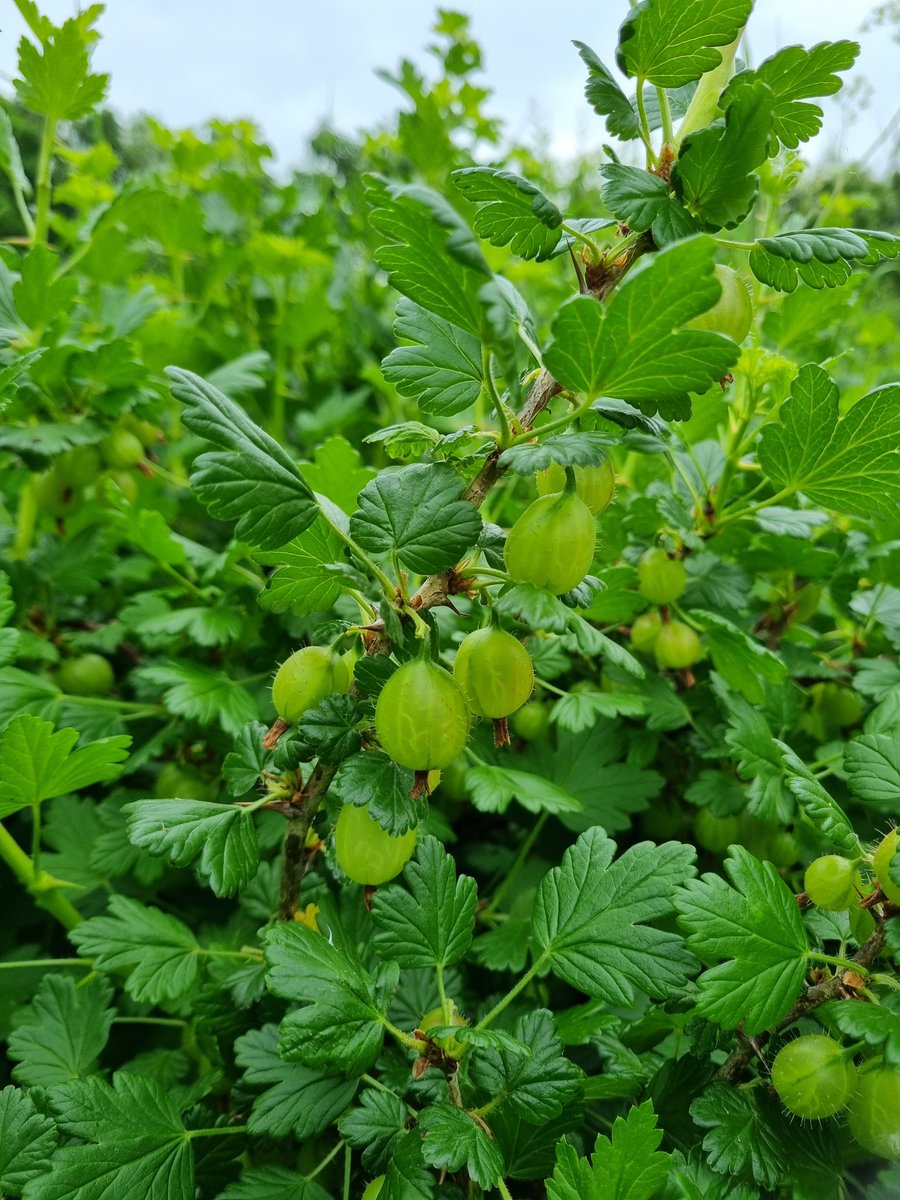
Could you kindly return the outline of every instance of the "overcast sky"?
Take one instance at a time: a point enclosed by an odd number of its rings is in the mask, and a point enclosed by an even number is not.
[[[258,123],[283,164],[299,161],[308,134],[325,119],[346,133],[367,127],[396,108],[400,94],[373,74],[377,67],[393,68],[402,55],[427,64],[424,50],[436,7],[424,0],[326,0],[110,0],[99,24],[103,37],[95,53],[95,67],[111,73],[110,103],[123,115],[149,112],[172,126],[200,125],[208,117],[251,117]],[[509,134],[528,140],[535,127],[546,131],[557,154],[599,145],[605,134],[581,96],[585,73],[570,40],[583,39],[611,66],[617,26],[628,8],[625,0],[474,0],[450,2],[443,6],[468,11],[485,56],[484,82],[495,91],[488,110],[504,119]],[[872,145],[900,103],[900,48],[886,28],[860,33],[867,15],[879,6],[874,0],[758,0],[748,33],[748,51],[756,63],[784,45],[852,37],[863,44],[854,77],[871,87],[870,104],[859,113],[858,94],[852,100],[853,122],[835,101],[826,101],[826,130],[811,156],[836,150],[856,158]],[[11,0],[0,0],[0,86],[8,91],[16,66],[16,45],[25,27]],[[39,7],[56,21],[72,14],[78,6],[71,0],[39,0]]]

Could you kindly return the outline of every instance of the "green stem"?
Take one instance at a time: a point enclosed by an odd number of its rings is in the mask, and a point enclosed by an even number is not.
[[[25,968],[74,967],[93,969],[93,960],[77,958],[44,958],[46,959],[18,960],[0,963],[0,971],[8,969]]]
[[[165,1027],[184,1028],[188,1026],[188,1022],[182,1019],[170,1018],[146,1017],[114,1017],[113,1024],[138,1025],[142,1024]]]
[[[537,428],[526,431],[512,438],[509,445],[513,446],[524,443],[568,427],[580,416],[590,408],[591,401],[588,399],[569,413],[546,423]]]
[[[501,450],[505,449],[510,445],[511,433],[509,422],[502,400],[498,393],[491,369],[491,354],[489,348],[483,344],[482,349],[482,369],[484,384],[495,409],[500,430],[499,446]]]
[[[195,1130],[186,1130],[184,1135],[186,1139],[194,1139],[200,1137],[211,1137],[238,1134],[245,1134],[249,1131],[246,1125],[240,1126],[232,1126],[217,1128],[211,1128]]]
[[[645,80],[640,77],[637,82],[636,100],[643,140],[647,155],[647,166],[648,170],[655,165],[657,160],[653,148],[651,135],[644,101],[643,92]]]
[[[36,187],[37,205],[32,238],[34,244],[45,244],[47,240],[51,207],[52,190],[51,175],[51,166],[57,126],[57,118],[46,115],[43,126],[38,161]]]
[[[67,929],[72,929],[82,922],[82,916],[66,897],[61,894],[50,882],[50,877],[36,871],[33,862],[8,832],[0,823],[0,857],[5,861],[19,881],[32,895],[36,903],[56,918]]]
[[[440,1007],[444,1024],[450,1024],[450,1015],[447,1000],[444,979],[444,967],[443,962],[436,963],[436,978]]]
[[[274,359],[271,423],[271,432],[276,441],[283,442],[285,437],[285,417],[287,345],[284,335],[284,324],[288,291],[287,278],[283,282],[283,293],[277,296],[276,305],[275,354]]]
[[[36,876],[40,876],[41,840],[41,807],[39,802],[32,805],[32,862],[34,871]]]
[[[738,241],[714,236],[712,239],[716,245],[731,250],[738,250],[750,252],[756,248],[758,243],[754,241],[750,242],[744,241]]]
[[[14,177],[10,179],[15,204],[26,233],[29,238],[33,239],[35,226],[32,216],[28,209],[23,192],[19,183]]]
[[[521,871],[528,855],[539,837],[550,814],[543,812],[534,824],[528,836],[522,844],[511,867],[503,882],[494,894],[490,903],[482,913],[482,919],[488,919],[498,907],[503,898]]]
[[[577,230],[566,222],[562,222],[560,228],[567,234],[572,237],[584,246],[589,252],[593,263],[599,262],[602,257],[603,253],[602,247],[595,242],[591,238]]]
[[[204,592],[188,578],[182,574],[170,564],[157,559],[158,564],[163,570],[167,574],[183,588],[189,592],[206,605],[208,599]]]
[[[380,585],[389,603],[394,604],[397,592],[396,586],[367,553],[356,543],[354,539],[329,518],[327,513],[324,509],[320,512],[322,517],[339,538],[364,565],[372,576]]]
[[[165,715],[161,706],[120,700],[111,698],[75,696],[61,693],[58,698],[64,702],[68,701],[76,705],[115,710],[122,712],[132,712],[136,714],[159,716]]]
[[[657,87],[656,91],[658,99],[661,117],[663,143],[671,145],[674,143],[674,135],[671,111],[666,90],[661,87]]]
[[[427,1048],[428,1043],[410,1036],[401,1030],[386,1018],[382,1016],[381,1020],[385,1029],[395,1037],[404,1047],[420,1051]]]
[[[350,1200],[351,1173],[352,1171],[352,1152],[350,1146],[345,1146],[344,1170],[343,1187],[343,1200]]]
[[[496,1182],[497,1188],[503,1200],[512,1200],[512,1196],[503,1178],[499,1177]]]
[[[529,970],[522,976],[518,982],[474,1028],[480,1030],[487,1028],[529,984],[543,966],[547,956],[546,950],[535,962]]]
[[[308,1182],[316,1178],[337,1156],[344,1147],[346,1143],[341,1139],[336,1144],[328,1153],[304,1178]]]
[[[859,964],[848,959],[830,955],[814,951],[808,951],[805,957],[821,962],[838,967],[844,970],[851,970],[856,972],[864,977],[868,977],[868,971]]]

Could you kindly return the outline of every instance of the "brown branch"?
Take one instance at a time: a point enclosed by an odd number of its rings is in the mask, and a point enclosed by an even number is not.
[[[283,846],[278,915],[279,920],[292,920],[297,907],[300,885],[307,868],[306,841],[309,827],[336,773],[336,768],[323,766],[320,762],[314,769],[302,792],[297,794],[296,800],[292,805]]]
[[[829,979],[808,987],[806,991],[795,1003],[787,1015],[770,1030],[763,1032],[751,1039],[740,1034],[740,1043],[717,1072],[715,1079],[734,1084],[755,1054],[762,1058],[761,1049],[772,1037],[823,1004],[842,995],[845,988],[844,977],[853,973],[849,971],[840,971]],[[877,929],[850,959],[850,963],[866,968],[880,955],[885,943],[885,932],[882,924]]]

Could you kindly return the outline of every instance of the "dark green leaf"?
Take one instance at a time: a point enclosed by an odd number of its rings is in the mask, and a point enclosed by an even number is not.
[[[396,346],[382,363],[385,378],[395,384],[400,394],[414,398],[423,412],[438,417],[454,416],[472,406],[481,394],[483,382],[480,342],[477,337],[404,297],[398,302],[394,331],[395,338],[414,344]]]
[[[392,836],[399,837],[422,822],[428,810],[426,797],[412,798],[413,773],[397,765],[384,752],[373,750],[354,755],[342,763],[331,787],[331,793],[344,802],[363,806],[368,805],[371,817]]]
[[[719,64],[722,58],[717,48],[731,43],[745,24],[752,8],[752,0],[694,0],[687,4],[682,0],[643,0],[631,10],[620,28],[617,61],[620,68],[628,74],[665,88],[675,88],[696,79]]]
[[[562,215],[539,189],[516,174],[487,167],[469,167],[454,172],[452,177],[459,190],[478,207],[474,222],[475,232],[496,247],[509,245],[513,252],[523,258],[541,260],[551,256],[558,239],[557,232],[562,222]]]

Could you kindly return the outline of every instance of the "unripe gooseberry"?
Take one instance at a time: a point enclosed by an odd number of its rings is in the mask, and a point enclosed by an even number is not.
[[[819,1035],[805,1035],[796,1038],[780,1049],[773,1062],[771,1073],[772,1084],[785,1107],[795,1115],[809,1119],[821,1119],[832,1116],[846,1106],[852,1094],[856,1076],[852,1062],[848,1061],[840,1044],[830,1037]]]
[[[741,827],[739,817],[735,815],[717,816],[707,808],[699,809],[694,821],[694,834],[698,845],[712,853],[724,853],[730,845],[737,843],[740,838]]]
[[[851,688],[832,681],[814,685],[810,690],[813,697],[813,709],[829,724],[843,729],[858,724],[862,718],[863,710],[862,701],[856,692]]]
[[[394,838],[371,817],[368,805],[358,807],[350,803],[344,803],[334,829],[336,858],[341,868],[351,881],[364,886],[376,886],[392,879],[402,870],[414,852],[417,839],[417,827],[402,835]]]
[[[851,1101],[848,1116],[849,1129],[857,1143],[865,1149],[885,1159],[900,1160],[900,1070],[893,1066],[879,1065],[860,1072],[855,1093]]]
[[[289,724],[297,721],[304,712],[316,705],[329,694],[346,692],[350,682],[350,675],[342,658],[326,647],[308,646],[295,652],[278,668],[272,686],[272,698],[278,716]]]
[[[630,636],[631,643],[635,650],[642,653],[651,653],[663,623],[658,611],[652,610],[637,616],[632,624]]]
[[[550,720],[550,710],[548,705],[541,701],[533,700],[526,704],[513,715],[510,722],[512,730],[518,737],[528,741],[537,740],[545,736],[549,728]]]
[[[470,715],[466,698],[458,684],[448,672],[426,658],[420,658],[402,665],[388,680],[379,696],[376,707],[376,731],[383,749],[397,764],[419,772],[445,769],[462,751],[469,736]]]
[[[683,669],[695,664],[702,657],[703,649],[701,641],[693,629],[681,622],[672,621],[661,626],[654,643],[654,652],[660,668]]]
[[[453,676],[461,688],[472,712],[478,716],[497,719],[509,716],[527,701],[534,687],[534,671],[530,655],[520,641],[506,631],[490,626],[472,632],[465,637],[459,647],[453,667]]]
[[[139,438],[135,434],[124,428],[118,428],[111,431],[100,443],[99,447],[101,455],[110,468],[125,468],[134,466],[144,458],[144,449]]]
[[[804,889],[810,901],[826,911],[843,911],[848,908],[854,895],[855,867],[852,861],[842,856],[832,854],[819,857],[809,864],[806,870],[804,880]]]
[[[600,514],[608,507],[615,493],[615,474],[611,463],[608,459],[598,466],[590,467],[574,466],[575,486],[576,492],[595,516]],[[553,463],[545,470],[538,472],[536,479],[538,492],[541,496],[563,491],[566,481],[565,468],[557,463]]]
[[[465,1027],[467,1023],[464,1017],[460,1014],[454,1001],[448,999],[449,1019],[445,1019],[445,1015],[441,1006],[431,1010],[421,1019],[417,1027],[420,1031],[427,1034],[431,1029],[450,1026],[457,1027]],[[457,1039],[451,1035],[445,1035],[433,1039],[435,1043],[447,1057],[456,1061],[461,1060],[466,1051],[466,1043]]]
[[[95,653],[89,653],[64,661],[60,666],[57,678],[61,690],[68,695],[81,696],[103,696],[111,690],[115,681],[113,669],[107,659]]]
[[[879,883],[886,898],[895,904],[900,904],[900,887],[890,878],[890,865],[900,846],[900,831],[895,827],[885,836],[876,849],[873,856],[873,866]]]
[[[687,578],[684,564],[680,559],[672,558],[660,547],[655,547],[646,551],[640,558],[637,568],[640,593],[655,605],[667,605],[678,599],[685,589]]]
[[[573,490],[538,497],[523,513],[510,531],[505,546],[504,557],[507,570],[514,581],[532,584],[558,595],[569,591],[582,581],[592,564],[596,542],[596,526],[594,517],[587,505]]]
[[[96,449],[92,445],[76,446],[64,454],[58,459],[55,465],[55,469],[60,479],[73,487],[83,487],[94,482],[100,470],[100,460]]]

